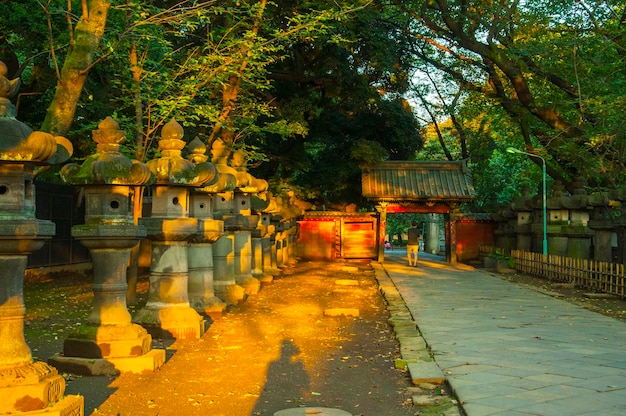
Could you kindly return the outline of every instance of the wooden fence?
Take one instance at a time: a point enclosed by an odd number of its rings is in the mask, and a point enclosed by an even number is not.
[[[503,250],[486,247],[481,247],[481,254],[486,256],[492,253],[499,253],[503,256],[509,256],[514,259],[516,271],[543,278],[551,282],[560,282],[574,284],[577,288],[620,296],[622,300],[626,298],[626,278],[624,264],[610,263],[551,255],[547,255],[519,250],[512,250],[508,253],[504,253]]]

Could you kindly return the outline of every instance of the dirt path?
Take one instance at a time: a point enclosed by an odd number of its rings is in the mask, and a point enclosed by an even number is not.
[[[355,415],[380,416],[402,416],[415,414],[410,408],[411,386],[409,378],[404,372],[394,368],[395,358],[399,357],[398,345],[388,323],[388,314],[369,263],[352,263],[348,264],[307,262],[298,264],[279,279],[231,310],[222,318],[213,322],[201,340],[176,342],[168,347],[168,361],[158,372],[142,375],[123,375],[116,378],[68,376],[67,394],[83,394],[86,398],[85,414],[104,415],[134,415],[270,416],[279,410],[302,406],[340,408]],[[326,308],[354,308],[359,310],[359,317],[331,317],[323,315]],[[59,343],[58,339],[38,348],[40,353]]]

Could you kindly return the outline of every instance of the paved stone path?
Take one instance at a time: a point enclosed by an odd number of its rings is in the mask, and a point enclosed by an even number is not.
[[[382,268],[389,276],[404,300],[430,350],[468,416],[507,415],[577,416],[582,415],[609,416],[626,415],[626,324],[552,297],[501,279],[487,272],[462,265],[453,267],[436,256],[420,253],[419,267],[409,267],[402,251],[387,253]]]

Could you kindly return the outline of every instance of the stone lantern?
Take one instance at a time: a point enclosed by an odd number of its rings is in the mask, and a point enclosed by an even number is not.
[[[592,230],[588,227],[590,218],[590,214],[593,210],[586,191],[586,187],[587,183],[585,177],[578,177],[574,182],[574,187],[573,194],[562,199],[563,206],[568,209],[569,215],[568,224],[562,227],[561,232],[568,237],[567,254],[568,257],[583,259],[589,259],[591,255],[592,238],[593,234]]]
[[[613,246],[612,242],[613,238],[616,234],[617,225],[615,221],[615,210],[621,205],[618,201],[610,199],[609,192],[595,192],[589,195],[589,204],[592,208],[591,214],[588,224],[589,228],[593,230],[594,234],[593,240],[594,244],[594,260],[608,263],[613,262]]]
[[[298,218],[302,216],[306,210],[311,208],[313,204],[298,199],[293,191],[289,191],[288,208],[289,209],[290,227],[287,233],[289,242],[287,255],[289,264],[293,265],[297,263],[297,246],[296,246],[299,235],[299,225]]]
[[[205,189],[209,192],[214,192],[213,203],[213,217],[224,222],[224,234],[213,244],[214,274],[214,285],[216,295],[228,305],[234,305],[246,298],[245,289],[239,285],[235,278],[235,236],[233,230],[237,229],[238,219],[235,209],[234,192],[237,186],[237,170],[227,165],[228,150],[224,142],[220,139],[216,139],[211,146],[212,159],[219,173],[219,178],[217,183]]]
[[[224,233],[224,221],[213,219],[213,198],[215,194],[210,191],[216,187],[226,188],[230,186],[223,182],[219,185],[219,173],[215,178],[214,183],[207,184],[203,187],[194,189],[190,194],[190,215],[199,221],[198,234],[190,242],[188,255],[189,269],[189,300],[191,305],[198,313],[214,318],[220,317],[228,305],[215,295],[214,280],[213,245]],[[188,160],[196,164],[208,161],[206,145],[197,137],[187,146],[189,152]]]
[[[273,217],[275,212],[279,210],[276,198],[275,199],[269,191],[265,196],[265,207],[261,211],[260,229],[267,230],[261,240],[262,244],[263,270],[264,274],[268,274],[273,278],[281,275],[281,270],[277,267],[276,244],[276,224],[272,222]]]
[[[518,217],[510,205],[503,205],[491,218],[496,221],[498,225],[494,232],[496,246],[504,248],[508,250],[515,248],[516,240],[516,236],[515,234]]]
[[[93,306],[87,322],[65,340],[62,354],[50,358],[49,363],[66,372],[90,375],[113,375],[119,373],[140,373],[157,370],[165,361],[165,350],[151,349],[152,339],[145,329],[131,322],[131,317],[126,304],[127,279],[126,272],[131,250],[146,234],[146,229],[133,223],[133,187],[146,185],[152,178],[151,170],[144,164],[127,158],[119,152],[119,147],[125,138],[125,134],[111,117],[107,117],[93,132],[93,139],[97,144],[96,153],[88,157],[82,165],[68,164],[60,171],[63,181],[76,186],[83,186],[85,191],[85,224],[72,227],[72,235],[90,250],[93,266]]]
[[[564,186],[560,181],[556,181],[554,185],[553,196],[547,199],[548,219],[548,245],[550,254],[582,259],[590,259],[592,231],[588,228],[589,216],[592,208],[585,190],[586,181],[582,178],[576,178],[574,195],[565,195]]]
[[[529,195],[530,193],[530,189],[527,184],[522,187],[522,193],[521,197],[515,199],[511,202],[510,207],[516,214],[516,225],[515,229],[516,233],[516,243],[515,248],[521,250],[530,251],[532,247],[532,235],[531,231],[532,217],[532,200]]]
[[[28,254],[40,249],[55,233],[55,223],[35,218],[35,170],[37,166],[63,162],[69,158],[73,150],[70,142],[61,137],[55,137],[45,132],[35,132],[23,123],[14,118],[15,110],[9,99],[17,93],[19,80],[7,80],[7,66],[0,61],[0,264],[1,269],[0,284],[0,414],[21,414],[42,413],[83,415],[84,403],[82,396],[64,396],[65,381],[52,366],[42,362],[34,362],[24,336],[24,324],[25,308],[23,296],[24,273],[27,265]]]
[[[295,254],[296,256],[295,243],[297,236],[298,228],[297,217],[302,214],[302,209],[295,204],[295,198],[291,192],[288,196],[275,198],[276,204],[276,210],[271,217],[271,221],[275,226],[276,233],[275,244],[276,267],[281,268],[293,265],[296,261]]]
[[[280,272],[284,266],[284,249],[286,246],[286,235],[285,231],[287,228],[284,217],[280,213],[284,213],[283,208],[283,199],[279,197],[272,197],[274,210],[270,212],[270,223],[274,228],[274,232],[272,241],[271,260],[271,266],[272,270]]]
[[[243,152],[239,150],[232,153],[231,166],[236,170],[237,186],[234,192],[234,204],[237,221],[236,227],[233,229],[234,239],[235,265],[235,279],[245,290],[247,295],[259,293],[260,285],[260,281],[252,273],[252,231],[256,229],[259,221],[259,215],[253,214],[252,209],[251,196],[256,193],[266,191],[268,186],[267,182],[263,180],[257,179],[247,172],[246,163]]]
[[[271,284],[274,278],[271,272],[271,237],[274,233],[274,227],[269,220],[271,216],[266,210],[271,209],[272,203],[267,192],[263,192],[252,196],[251,203],[253,212],[258,212],[260,216],[257,226],[252,232],[252,273],[260,282],[262,286]]]
[[[152,213],[150,217],[140,219],[140,223],[146,227],[148,237],[152,244],[152,252],[150,270],[150,286],[147,304],[134,316],[134,322],[141,324],[150,332],[163,338],[188,339],[198,339],[206,330],[206,321],[190,306],[188,292],[188,242],[198,235],[199,219],[189,217],[189,193],[192,189],[214,181],[217,171],[212,164],[205,162],[195,164],[181,156],[185,143],[182,139],[184,133],[182,127],[173,119],[163,127],[159,147],[162,157],[146,162],[156,177],[156,181],[152,188]]]

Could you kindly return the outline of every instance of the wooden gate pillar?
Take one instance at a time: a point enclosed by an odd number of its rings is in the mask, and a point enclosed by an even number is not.
[[[385,242],[386,232],[386,223],[387,213],[386,209],[388,204],[383,202],[378,205],[374,206],[379,215],[379,226],[377,242],[377,250],[378,254],[377,259],[380,263],[384,261]]]
[[[445,241],[446,261],[452,264],[457,264],[457,256],[456,247],[457,243],[456,238],[456,226],[457,214],[459,211],[459,206],[453,203],[450,207],[450,213],[444,216],[445,220]]]

